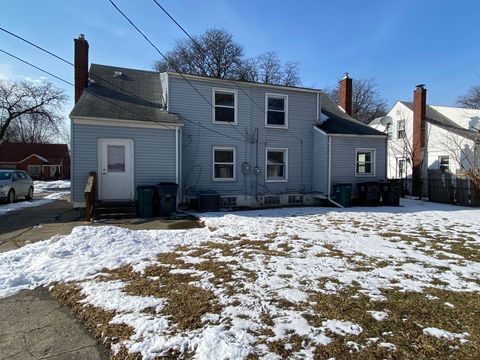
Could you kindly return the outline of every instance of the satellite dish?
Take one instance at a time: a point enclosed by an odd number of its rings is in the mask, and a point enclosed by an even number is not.
[[[392,117],[387,115],[387,116],[382,117],[380,120],[380,124],[386,127],[387,126],[392,124],[393,122],[393,121]]]

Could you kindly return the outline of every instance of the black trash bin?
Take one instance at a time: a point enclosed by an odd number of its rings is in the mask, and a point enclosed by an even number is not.
[[[344,207],[351,207],[351,202],[352,184],[334,184],[333,187],[336,202],[337,202]]]
[[[176,183],[166,182],[162,182],[157,185],[158,201],[158,212],[160,216],[164,217],[168,216],[169,217],[176,212],[177,198],[177,194],[178,186]]]
[[[144,218],[148,218],[153,216],[153,209],[155,193],[155,186],[137,186],[137,205],[138,213],[139,217]]]
[[[389,206],[400,206],[401,184],[397,182],[390,182],[381,185],[382,205]]]
[[[357,188],[359,199],[359,205],[366,206],[378,206],[380,198],[380,187],[378,182],[366,182],[357,184]]]

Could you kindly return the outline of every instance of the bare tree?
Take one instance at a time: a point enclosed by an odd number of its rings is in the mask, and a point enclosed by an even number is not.
[[[67,99],[64,91],[54,86],[48,82],[31,82],[27,81],[15,82],[0,80],[0,143],[7,140],[34,142],[49,141],[51,135],[57,131],[59,126],[63,121],[61,113],[63,106]]]
[[[480,109],[480,85],[477,85],[470,88],[467,93],[457,98],[457,105],[462,106],[468,108],[476,109]]]
[[[370,123],[375,118],[383,116],[387,113],[387,105],[386,100],[381,97],[374,79],[353,79],[352,98],[352,117],[366,124]],[[324,90],[330,97],[338,103],[338,85],[334,88]]]
[[[166,58],[155,62],[153,68],[158,71],[172,71],[190,74],[220,78],[293,86],[300,83],[298,63],[288,62],[282,65],[276,52],[268,52],[253,58],[245,58],[243,47],[234,40],[232,35],[223,29],[209,29],[202,35],[186,39],[178,40],[174,48],[166,54]]]
[[[197,36],[192,36],[193,40],[189,39],[185,40],[178,40],[173,50],[167,52],[166,56],[168,60],[160,60],[154,63],[154,68],[159,71],[174,71],[198,75],[220,78],[234,78],[238,71],[243,59],[243,47],[233,40],[233,36],[223,29],[209,29],[203,35]]]

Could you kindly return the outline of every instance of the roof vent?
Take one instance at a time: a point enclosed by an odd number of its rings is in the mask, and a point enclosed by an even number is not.
[[[114,73],[114,77],[122,77],[123,75],[124,74],[120,71],[115,71]]]

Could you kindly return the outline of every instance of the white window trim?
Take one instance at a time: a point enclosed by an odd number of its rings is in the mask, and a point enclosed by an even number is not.
[[[229,182],[236,181],[236,148],[234,147],[214,146],[212,150],[212,181],[219,182]],[[226,164],[230,165],[232,163],[216,162],[215,161],[215,151],[218,150],[226,150],[233,151],[233,178],[216,178],[215,175],[215,164]]]
[[[355,169],[354,169],[356,178],[357,177],[374,177],[376,172],[376,153],[375,149],[371,148],[356,148],[355,154],[354,165]],[[364,151],[368,151],[372,152],[372,156],[371,165],[372,172],[370,173],[358,173],[357,170],[357,164],[358,152],[366,152]]]
[[[275,93],[265,93],[265,127],[268,128],[273,128],[288,129],[288,95]],[[268,121],[268,98],[271,97],[278,97],[283,98],[285,99],[284,104],[285,110],[284,108],[285,118],[285,124],[283,125],[274,125],[268,124],[267,119]]]
[[[27,171],[29,174],[30,176],[31,171],[30,169],[34,167],[38,168],[39,170],[38,169],[38,174],[32,174],[32,176],[40,176],[42,173],[42,166],[40,165],[28,165],[27,167]]]
[[[408,169],[407,163],[407,159],[404,157],[397,157],[396,160],[396,177],[401,178],[406,177],[407,175],[407,167]],[[400,162],[401,160],[405,161],[405,172],[401,175],[404,177],[400,177]]]
[[[406,120],[404,119],[399,119],[401,120],[397,120],[397,127],[396,136],[396,140],[398,140],[406,138]],[[403,131],[404,137],[400,137],[399,135],[400,131]],[[400,128],[400,123],[402,123],[403,121],[403,129]]]
[[[448,169],[450,169],[450,156],[448,155],[439,155],[438,157],[438,161],[439,169],[442,169],[441,158],[446,157],[448,160],[448,165],[442,165],[444,166]]]
[[[212,123],[217,124],[228,124],[237,125],[238,121],[238,91],[234,89],[231,89],[214,87],[212,90]],[[215,112],[217,105],[215,105],[215,93],[218,92],[223,92],[230,93],[234,94],[234,122],[218,121],[215,120]],[[220,107],[230,108],[232,107],[219,105],[217,106]]]
[[[277,148],[267,147],[265,151],[265,182],[269,182],[271,183],[275,182],[279,183],[284,182],[288,182],[288,148]],[[271,151],[284,151],[285,157],[285,179],[268,179],[268,170],[267,172],[268,166],[268,152]]]

